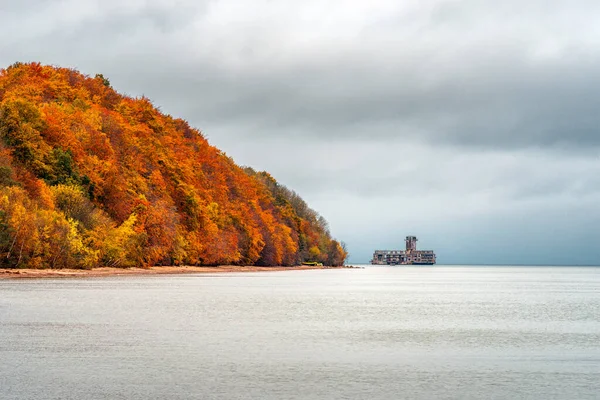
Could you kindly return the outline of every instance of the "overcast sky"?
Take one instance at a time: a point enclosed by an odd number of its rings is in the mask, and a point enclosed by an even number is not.
[[[27,60],[76,68],[87,74],[103,73],[120,93],[148,97],[165,112],[186,119],[238,163],[269,171],[282,183],[296,191],[329,221],[333,235],[349,244],[351,263],[367,262],[374,249],[402,248],[404,235],[418,235],[420,247],[437,251],[439,263],[600,264],[600,23],[600,2],[589,0],[507,0],[503,1],[459,0],[253,0],[117,0],[0,0],[0,67]]]

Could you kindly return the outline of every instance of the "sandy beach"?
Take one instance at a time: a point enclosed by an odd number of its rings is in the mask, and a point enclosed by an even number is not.
[[[160,266],[145,268],[112,268],[108,267],[96,268],[91,270],[73,269],[0,269],[0,279],[41,278],[79,278],[131,275],[148,275],[171,274],[217,273],[246,272],[282,271],[295,270],[328,269],[345,268],[350,268],[349,266],[339,267],[307,266],[304,265],[291,267],[279,266],[272,267],[252,266],[243,266],[227,265],[225,266]]]

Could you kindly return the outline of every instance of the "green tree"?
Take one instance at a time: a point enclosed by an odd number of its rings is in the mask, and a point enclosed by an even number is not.
[[[95,79],[99,79],[105,87],[110,87],[110,81],[101,74],[96,74],[95,77]]]

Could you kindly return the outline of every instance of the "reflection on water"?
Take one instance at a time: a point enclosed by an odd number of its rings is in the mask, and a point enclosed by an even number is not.
[[[60,280],[0,281],[0,399],[302,399],[335,398],[379,399],[405,398],[416,399],[448,398],[465,399],[594,399],[600,392],[600,268],[432,267],[369,267],[362,269],[207,275],[125,277]]]

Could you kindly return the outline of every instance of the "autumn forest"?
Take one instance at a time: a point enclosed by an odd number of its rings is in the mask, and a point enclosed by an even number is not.
[[[297,194],[276,181],[269,173],[238,166],[223,152],[209,144],[200,131],[189,126],[187,122],[162,113],[146,98],[133,98],[118,94],[101,74],[91,78],[71,69],[40,65],[17,63],[0,71],[0,268],[92,268],[102,266],[123,267],[165,265],[297,265],[303,262],[320,262],[326,265],[343,265],[347,254],[342,244],[332,238],[326,221]]]

